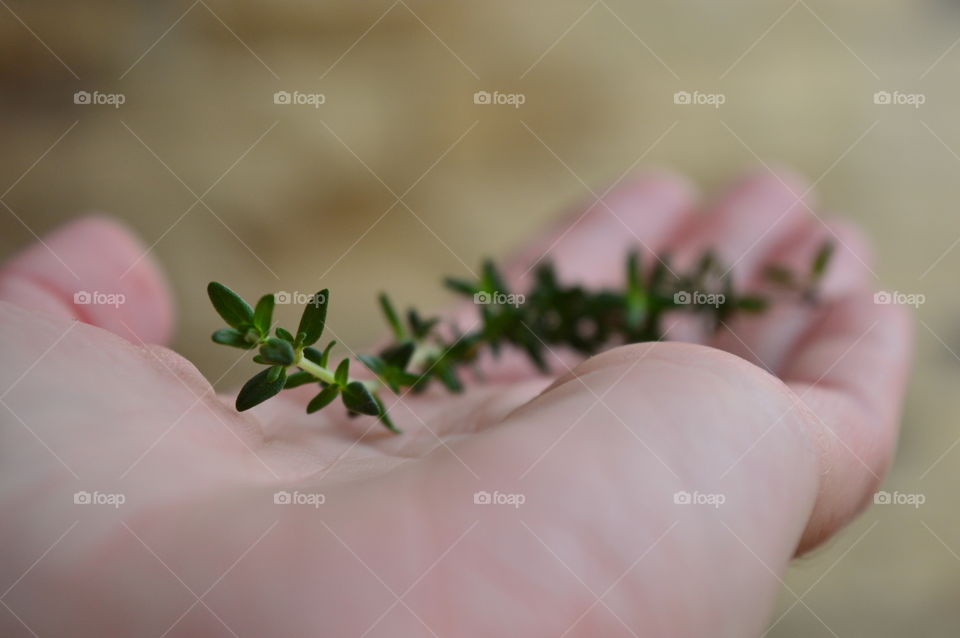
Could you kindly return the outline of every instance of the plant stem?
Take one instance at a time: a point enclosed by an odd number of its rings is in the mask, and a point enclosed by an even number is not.
[[[318,379],[329,384],[335,384],[335,379],[334,372],[324,367],[319,365],[300,355],[294,365],[309,373]]]
[[[321,366],[301,355],[294,364],[301,369],[309,373],[321,381],[330,384],[336,384],[334,372],[325,367]],[[377,379],[360,381],[372,392],[379,390],[384,385]],[[355,381],[357,379],[350,378],[347,383]]]

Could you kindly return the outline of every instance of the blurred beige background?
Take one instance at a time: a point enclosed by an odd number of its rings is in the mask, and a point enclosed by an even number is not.
[[[771,636],[953,636],[960,626],[960,502],[953,488],[960,478],[960,358],[959,300],[954,273],[960,263],[958,199],[960,195],[960,84],[960,3],[941,0],[829,2],[822,0],[527,1],[443,2],[436,0],[310,1],[36,2],[5,0],[0,7],[0,193],[9,210],[0,207],[0,257],[86,210],[108,211],[135,227],[169,271],[182,316],[175,346],[222,388],[243,380],[243,365],[225,375],[232,355],[209,344],[208,335],[218,324],[205,299],[204,283],[221,279],[249,297],[267,290],[314,290],[322,284],[335,292],[331,328],[357,346],[380,331],[373,293],[389,289],[398,301],[436,308],[448,298],[438,284],[442,275],[464,273],[486,255],[501,255],[562,210],[588,199],[632,166],[668,166],[691,174],[708,192],[759,159],[790,164],[818,181],[825,207],[860,221],[876,239],[881,287],[926,295],[918,329],[919,355],[898,459],[885,489],[925,494],[923,507],[874,506],[842,536],[792,568]],[[674,105],[674,92],[724,93],[723,107]],[[281,90],[324,94],[324,105],[275,105],[272,94]],[[524,94],[522,107],[473,104],[477,90]],[[74,105],[74,92],[123,93],[123,106]],[[922,107],[874,104],[879,90],[925,95]]]

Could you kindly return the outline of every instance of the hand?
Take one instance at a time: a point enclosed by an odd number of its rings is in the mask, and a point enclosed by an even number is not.
[[[7,636],[630,636],[748,636],[763,631],[790,559],[834,534],[867,502],[892,457],[911,348],[911,322],[899,306],[874,304],[865,241],[855,228],[814,218],[800,179],[781,173],[744,179],[704,213],[694,212],[693,189],[675,176],[649,175],[631,182],[520,254],[509,269],[515,280],[548,249],[562,276],[593,284],[616,283],[625,250],[641,243],[648,257],[670,251],[680,263],[713,246],[745,287],[761,286],[760,270],[771,261],[805,269],[823,238],[834,238],[838,247],[823,283],[821,306],[787,303],[709,334],[693,323],[676,323],[668,336],[684,340],[621,346],[582,362],[560,352],[553,362],[559,379],[540,377],[519,357],[486,364],[489,380],[463,393],[386,398],[405,435],[390,435],[372,420],[303,414],[304,395],[293,390],[247,413],[237,414],[186,359],[158,345],[171,329],[171,307],[160,273],[131,236],[102,218],[77,222],[16,258],[0,273],[0,399],[0,634]],[[121,292],[120,306],[73,304],[77,290]],[[345,312],[332,290],[331,319]]]

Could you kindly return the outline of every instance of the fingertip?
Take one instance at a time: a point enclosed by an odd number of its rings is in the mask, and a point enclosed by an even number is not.
[[[590,209],[590,214],[597,213],[601,215],[612,210],[631,231],[649,233],[651,225],[659,221],[656,217],[661,217],[663,222],[676,223],[678,215],[689,212],[701,194],[693,181],[683,175],[664,169],[638,171],[630,175],[615,187],[596,204]]]
[[[516,283],[524,280],[535,265],[548,261],[554,263],[561,278],[592,285],[609,285],[622,279],[624,253],[636,248],[655,254],[692,211],[699,193],[692,181],[676,173],[665,170],[641,170],[623,178],[612,187],[598,193],[598,199],[577,206],[565,215],[546,233],[519,251],[504,269],[508,279]]]
[[[787,195],[795,199],[799,199],[809,205],[815,205],[814,196],[810,182],[802,173],[784,164],[775,163],[751,169],[734,182],[728,194],[730,196],[747,194],[756,197],[773,197],[780,198]]]
[[[166,343],[172,335],[174,314],[169,285],[162,271],[147,248],[126,225],[102,214],[91,214],[60,227],[13,257],[0,271],[0,298],[33,309],[73,317],[109,330],[135,342]]]

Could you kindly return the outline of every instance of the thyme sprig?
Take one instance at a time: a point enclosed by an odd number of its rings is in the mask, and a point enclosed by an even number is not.
[[[714,330],[739,313],[761,313],[771,304],[773,296],[737,292],[729,272],[707,251],[689,271],[678,275],[665,255],[646,270],[636,252],[627,256],[623,288],[592,290],[579,284],[562,284],[550,262],[538,266],[527,294],[512,293],[494,263],[486,261],[478,279],[447,278],[444,284],[451,290],[472,300],[479,311],[479,327],[465,333],[435,317],[427,318],[411,307],[402,317],[384,292],[377,300],[392,334],[392,341],[375,354],[358,354],[355,359],[373,374],[372,380],[350,377],[351,358],[344,358],[334,365],[330,358],[337,341],[332,340],[320,349],[329,303],[329,291],[324,289],[309,297],[295,333],[278,326],[270,335],[276,298],[272,293],[262,296],[253,308],[230,288],[213,281],[208,286],[208,295],[216,311],[229,326],[212,333],[214,343],[256,351],[253,361],[266,367],[244,384],[236,399],[236,410],[245,411],[288,389],[314,383],[320,390],[306,406],[307,413],[317,412],[340,398],[349,415],[373,415],[388,429],[399,434],[380,396],[383,390],[420,392],[436,381],[452,392],[463,391],[463,369],[474,367],[481,352],[488,348],[496,357],[506,347],[521,349],[541,372],[549,372],[547,353],[556,346],[588,356],[615,345],[663,339],[663,321],[670,313],[685,312],[699,316]],[[774,288],[815,304],[818,288],[834,250],[829,241],[819,248],[807,273],[797,273],[783,266],[768,266],[764,275]]]

